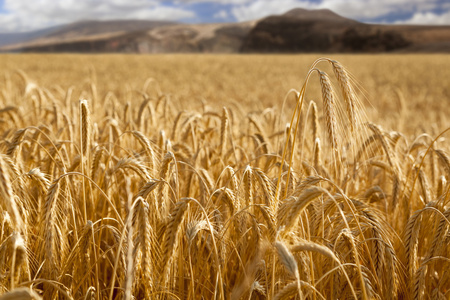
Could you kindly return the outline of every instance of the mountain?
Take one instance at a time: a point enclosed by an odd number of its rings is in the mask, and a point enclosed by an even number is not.
[[[371,52],[369,53],[394,51],[413,52],[421,51],[432,52],[450,52],[450,26],[379,25],[362,23],[342,17],[329,10],[322,10],[310,11],[302,9],[294,9],[282,15],[276,16],[270,16],[259,21],[243,42],[241,52],[280,52],[284,53],[303,52]]]
[[[311,11],[303,9],[294,9],[282,15],[272,16],[267,17],[259,21],[246,38],[241,49],[244,52],[320,52],[325,50],[330,51],[337,51],[336,46],[336,40],[345,34],[346,30],[364,25],[353,20],[347,19],[336,14],[329,10],[317,10]]]
[[[124,21],[83,21],[59,27],[40,35],[33,35],[30,40],[18,42],[0,47],[1,52],[85,52],[92,53],[115,52],[152,53],[183,52],[243,53],[351,52],[450,52],[450,26],[439,26],[387,25],[367,24],[343,17],[327,9],[311,10],[297,8],[280,15],[274,15],[255,21],[237,23],[199,24],[186,24],[169,22],[128,20]]]
[[[11,44],[15,44],[20,43],[39,38],[40,37],[47,35],[55,31],[59,27],[50,27],[52,28],[48,28],[40,30],[28,32],[8,33],[0,33],[0,47],[3,46]]]
[[[117,20],[99,21],[88,20],[76,22],[71,24],[54,27],[50,29],[33,32],[26,34],[9,34],[15,42],[6,44],[8,40],[2,41],[0,46],[4,46],[0,50],[13,51],[27,51],[30,49],[35,49],[44,51],[49,50],[55,45],[64,44],[70,49],[70,44],[82,41],[94,41],[121,35],[132,32],[148,30],[159,27],[178,24],[174,22],[160,21],[134,20]],[[25,36],[22,38],[17,38],[14,36]],[[3,37],[0,34],[0,39]]]

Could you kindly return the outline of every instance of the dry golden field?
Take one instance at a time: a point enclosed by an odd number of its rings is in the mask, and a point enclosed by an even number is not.
[[[317,61],[322,55],[0,55],[0,299],[383,299],[450,299],[450,194],[450,132],[450,55],[339,55]]]

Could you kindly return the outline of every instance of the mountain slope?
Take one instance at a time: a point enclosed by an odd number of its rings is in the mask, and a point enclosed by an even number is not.
[[[80,30],[74,26],[45,37],[20,44],[6,46],[0,49],[4,51],[43,52],[124,52],[151,53],[178,52],[218,52],[237,53],[241,47],[242,42],[256,22],[243,22],[245,23],[195,24],[156,24],[152,27],[138,30],[126,30],[122,27],[117,27],[121,31],[105,30],[98,30],[92,31]]]
[[[0,34],[0,46],[7,50],[17,50],[24,48],[54,44],[78,41],[83,39],[92,40],[109,36],[116,36],[119,34],[144,30],[149,30],[157,27],[177,24],[175,22],[161,21],[135,20],[120,20],[98,21],[86,20],[42,30],[24,33],[16,33]]]
[[[93,36],[103,34],[109,34],[119,32],[130,32],[144,30],[149,30],[157,27],[177,24],[175,22],[163,21],[134,20],[120,20],[98,21],[88,20],[90,21],[82,21],[66,25],[46,36],[49,39],[57,39],[66,40],[72,38],[78,38],[85,36]]]

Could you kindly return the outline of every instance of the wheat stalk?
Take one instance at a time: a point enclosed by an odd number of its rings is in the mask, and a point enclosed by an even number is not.
[[[246,57],[245,61],[225,56],[227,68],[221,68],[223,57],[189,58],[185,68],[174,67],[180,57],[141,57],[137,65],[132,56],[127,56],[130,68],[122,70],[116,56],[114,77],[108,77],[111,57],[98,61],[72,56],[57,73],[48,72],[54,79],[39,74],[43,61],[52,60],[51,66],[58,66],[58,56],[34,56],[30,74],[5,72],[0,78],[0,178],[0,299],[103,299],[167,299],[290,299],[302,297],[306,299],[370,299],[445,298],[450,277],[447,273],[449,242],[448,178],[450,173],[449,142],[444,138],[448,131],[438,131],[444,124],[447,107],[433,99],[444,87],[422,75],[416,87],[419,97],[412,97],[407,90],[394,92],[410,102],[408,106],[408,123],[403,122],[406,115],[390,112],[392,92],[374,93],[377,123],[368,123],[369,136],[360,125],[364,112],[348,69],[337,61],[323,58],[312,64],[300,91],[290,90],[280,108],[276,96],[284,93],[280,84],[253,84],[247,61],[275,71],[265,73],[268,82],[290,82],[293,72],[285,72],[277,79],[282,62],[296,69],[305,65],[301,57]],[[136,74],[159,73],[162,65],[165,72],[156,93],[147,85],[156,80],[130,76]],[[377,75],[371,65],[364,69],[380,82],[402,82],[408,77],[394,78],[394,72]],[[317,68],[321,61],[332,66],[334,79]],[[323,105],[311,101],[305,112],[304,101],[321,93]],[[420,102],[421,84],[427,84],[427,106]],[[91,78],[79,78],[79,68],[90,67]],[[92,75],[100,61],[103,77],[98,80]],[[228,82],[228,69],[244,74]],[[320,76],[318,89],[310,83],[311,74]],[[412,65],[421,73],[422,65],[418,56]],[[13,69],[18,58],[10,56],[7,64]],[[35,74],[52,86],[33,81]],[[71,69],[71,79],[64,78],[65,69]],[[438,58],[442,72],[447,60]],[[320,127],[325,128],[326,136],[321,136]],[[24,55],[20,64],[28,64]],[[146,80],[143,89],[138,80]],[[207,60],[209,68],[201,70]],[[338,83],[336,94],[332,82]],[[414,189],[415,179],[421,187]],[[195,80],[182,81],[185,76]]]

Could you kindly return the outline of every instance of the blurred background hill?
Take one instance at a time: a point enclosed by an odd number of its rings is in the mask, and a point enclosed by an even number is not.
[[[297,53],[320,52],[348,53],[409,52],[450,52],[450,26],[414,25],[386,25],[362,23],[339,15],[328,9],[310,10],[297,8],[280,15],[274,15],[250,21],[240,22],[194,24],[168,21],[134,20],[116,20],[98,21],[86,20],[36,31],[0,34],[0,52],[70,52],[93,53],[252,53]]]

